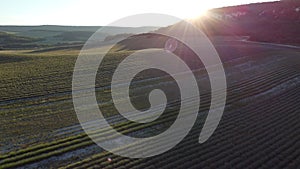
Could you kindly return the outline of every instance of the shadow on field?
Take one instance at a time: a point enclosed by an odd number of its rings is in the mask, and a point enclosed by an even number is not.
[[[27,57],[15,56],[1,56],[0,54],[0,64],[10,63],[19,62],[30,60],[31,59]]]

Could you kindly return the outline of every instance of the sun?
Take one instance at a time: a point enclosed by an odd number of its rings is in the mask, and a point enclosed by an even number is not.
[[[178,7],[178,9],[181,9],[177,11],[177,15],[183,17],[185,19],[195,19],[206,15],[208,11],[209,10],[213,8],[214,4],[210,3],[203,3],[203,0],[202,3],[195,3],[194,5],[184,6]]]
[[[208,14],[209,8],[204,8],[198,11],[198,15],[197,13],[194,17],[190,18],[193,19],[205,16]]]

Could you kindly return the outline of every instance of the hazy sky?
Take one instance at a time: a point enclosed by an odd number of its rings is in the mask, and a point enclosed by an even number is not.
[[[202,14],[206,10],[217,7],[228,6],[249,3],[271,1],[276,1],[274,0],[199,0],[146,0],[148,1],[142,0],[0,0],[0,25],[107,25],[123,17],[141,13],[162,13],[178,17],[183,19],[196,17]],[[158,27],[162,25],[154,25]]]

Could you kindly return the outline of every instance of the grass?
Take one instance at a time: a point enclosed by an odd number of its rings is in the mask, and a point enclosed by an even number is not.
[[[11,153],[12,148],[7,148],[8,153],[1,153],[0,158],[1,168],[20,166],[63,154],[78,149],[92,145],[94,143],[84,134],[75,135],[55,136],[49,134],[58,129],[79,123],[74,111],[71,96],[72,72],[79,50],[56,50],[45,52],[32,53],[32,51],[24,50],[22,51],[0,51],[0,58],[10,58],[8,62],[0,64],[0,99],[1,145],[9,144],[16,147]],[[268,90],[275,86],[295,77],[299,75],[297,59],[292,58],[273,65],[267,66],[269,71],[261,73],[258,77],[252,76],[248,79],[243,80],[236,83],[229,82],[228,95],[228,105],[232,105],[230,111],[239,110],[247,106],[252,103],[239,103],[243,98],[250,97]],[[225,63],[224,66],[227,69],[237,64],[251,60],[265,60],[265,55],[271,56],[275,55],[299,55],[299,52],[293,51],[283,51],[281,52],[270,52],[253,57],[246,57],[242,60]],[[81,166],[81,163],[93,165],[101,163],[102,166],[110,166],[106,160],[108,153],[104,152],[99,155],[88,157],[84,161],[79,161],[73,166]],[[104,69],[108,71],[114,67],[113,65],[132,52],[126,51],[124,52],[114,52],[110,54],[107,60],[107,65]],[[147,125],[138,126],[128,123],[121,123],[115,126],[125,133],[142,130],[151,126]],[[140,165],[140,160],[130,160],[121,158],[117,158],[116,166],[124,165],[129,166]],[[209,93],[205,92],[201,98],[202,107],[202,111],[206,110],[209,106]],[[135,88],[151,83],[161,85],[156,81],[135,84]],[[104,80],[109,79],[109,72],[98,75]],[[171,117],[150,125],[156,125],[171,121]],[[104,100],[109,100],[108,92],[99,88],[99,92],[105,92]],[[108,106],[106,108],[110,115],[114,115],[117,113]],[[157,80],[162,83],[170,81],[169,77]],[[204,71],[194,72],[198,76],[206,75]],[[182,166],[190,157],[177,157],[183,159]],[[98,83],[97,87],[106,86],[108,83]],[[192,147],[192,142],[187,142],[184,147]],[[196,154],[199,149],[195,149],[191,154]],[[21,145],[26,145],[25,148],[20,149]],[[136,92],[142,96],[143,93]],[[195,164],[194,160],[190,165]],[[19,61],[17,58],[23,58]],[[236,119],[234,116],[230,119]],[[103,129],[104,135],[106,129]]]
[[[49,131],[77,123],[77,119],[74,113],[73,106],[71,100],[71,84],[73,68],[77,57],[78,51],[70,51],[70,53],[63,51],[55,51],[57,52],[41,53],[34,54],[26,52],[15,53],[9,52],[7,53],[1,52],[0,57],[17,57],[28,58],[25,61],[6,63],[0,66],[0,86],[1,102],[0,106],[1,122],[5,127],[0,130],[9,135],[3,135],[13,137],[20,131],[25,132],[31,135],[36,128],[35,126],[40,123],[45,127],[39,130],[49,132]],[[24,121],[21,119],[30,119],[30,121]],[[60,122],[56,125],[54,121]],[[116,57],[123,54],[116,54]],[[48,104],[52,102],[54,104]]]
[[[164,158],[158,156],[149,160],[135,161],[131,162],[124,158],[119,157],[110,155],[115,162],[114,164],[109,163],[105,160],[109,154],[105,152],[95,155],[94,156],[73,164],[71,164],[63,168],[85,168],[95,166],[101,166],[101,168],[109,167],[113,166],[117,167],[122,164],[128,168],[133,167],[142,168],[153,165],[160,166],[164,166],[167,168],[172,168],[177,166],[187,167],[203,163],[209,159],[213,159],[219,166],[224,164],[219,160],[223,160],[229,157],[225,152],[233,148],[232,144],[227,144],[227,146],[221,147],[217,149],[220,154],[217,154],[217,152],[210,152],[210,148],[207,146],[199,146],[197,142],[198,136],[199,131],[193,130],[188,139],[186,139],[184,143],[176,149],[167,153],[162,156],[166,157]],[[218,130],[216,134],[217,134],[218,138],[212,140],[213,146],[217,146],[221,143],[225,141],[230,141],[231,134],[237,134],[231,130],[237,130],[233,126],[228,123],[223,122],[221,130]],[[270,105],[265,107],[265,103],[260,103],[259,107],[255,107],[247,106],[255,110],[240,122],[242,123],[254,117],[257,119],[264,117],[268,115],[260,116],[255,115],[259,109],[272,111],[280,112],[280,111],[289,107],[289,105],[277,110]],[[279,116],[275,116],[271,118],[279,120],[282,118],[288,119],[293,115],[291,114],[287,116],[283,114],[276,114]],[[242,119],[238,117],[232,115],[228,116],[228,114],[225,119],[233,121],[238,121]],[[264,126],[273,127],[278,127],[276,121],[270,120],[269,123],[271,124],[264,124]],[[289,96],[293,95],[294,91],[290,91],[289,93],[284,93],[282,97],[289,98]],[[281,144],[283,139],[278,135],[272,142],[276,143],[278,140]],[[281,126],[285,126],[293,121],[294,124],[296,121],[292,119],[279,125]],[[246,138],[240,137],[241,140],[238,140],[242,143],[251,141]],[[266,139],[263,139],[259,141],[263,144]],[[243,147],[240,146],[238,147],[233,147],[237,150]],[[263,138],[264,134],[262,132],[259,138]],[[252,131],[260,132],[259,130],[253,129]],[[294,135],[295,131],[290,133],[290,135]],[[273,133],[272,136],[275,137],[277,133]],[[255,151],[251,152],[255,155]],[[292,142],[288,145],[294,144]],[[202,155],[198,154],[200,151]],[[252,133],[253,135],[256,133]]]
[[[4,163],[12,162],[12,161],[16,161],[25,158],[25,157],[30,157],[34,155],[37,155],[40,154],[41,152],[47,152],[48,151],[54,150],[57,149],[58,147],[66,147],[67,145],[72,145],[73,143],[78,143],[78,142],[81,142],[80,144],[76,144],[77,145],[71,146],[71,148],[67,148],[61,151],[58,152],[54,152],[56,155],[57,153],[61,153],[67,151],[73,150],[73,148],[78,148],[82,146],[86,146],[92,144],[93,143],[85,139],[81,140],[81,141],[77,141],[75,140],[74,141],[72,140],[73,138],[69,140],[69,139],[67,140],[60,141],[56,143],[56,142],[47,145],[46,143],[45,145],[42,146],[38,146],[38,148],[35,147],[30,148],[26,152],[23,151],[17,153],[12,153],[9,156],[19,155],[17,157],[14,157],[11,160],[8,161],[6,160],[3,161]],[[28,159],[22,160],[24,163],[32,162],[32,161],[34,161],[51,156],[51,155],[54,155],[53,153],[48,153],[49,156],[44,155],[41,156],[39,155],[38,157],[33,157],[33,158],[31,158],[31,160]],[[131,127],[131,125],[120,124],[120,128],[121,128],[121,130],[125,130],[126,132],[132,132],[132,130],[136,130],[135,126],[134,128],[132,128],[133,126]],[[17,163],[13,163],[9,165],[7,164],[7,166],[10,166],[10,165],[20,165],[20,164],[24,164],[20,162],[17,162]],[[146,126],[142,126],[137,128],[139,130],[145,128]],[[55,145],[60,143],[62,143],[62,144],[59,145]],[[131,130],[127,130],[128,128],[131,128]],[[81,142],[81,141],[84,141],[84,140],[88,142]],[[229,103],[233,102],[233,101],[229,101]],[[33,151],[34,150],[38,149],[37,151]],[[272,83],[272,81],[268,83]],[[5,157],[2,157],[2,158],[5,158]],[[3,166],[6,167],[6,165]],[[264,84],[263,82],[262,84]],[[167,120],[167,118],[165,120]],[[124,129],[122,129],[123,127]],[[52,147],[51,145],[53,145]],[[39,148],[41,148],[40,150]],[[33,151],[32,153],[31,151]],[[63,143],[66,142],[66,143]],[[8,156],[6,157],[7,158]],[[245,97],[245,95],[244,96]]]
[[[27,163],[39,160],[56,155],[58,155],[73,150],[93,144],[93,142],[87,136],[79,135],[79,136],[61,140],[60,141],[56,141],[50,144],[44,144],[37,146],[29,148],[25,151],[21,151],[9,154],[5,156],[0,157],[2,160],[0,163],[2,168],[8,168],[26,164]],[[165,118],[161,121],[157,121],[157,122],[140,126],[136,126],[136,124],[132,124],[124,123],[118,124],[118,130],[121,130],[123,134],[127,134],[132,132],[141,130],[154,125],[162,124],[169,121],[172,117],[172,113],[169,118]],[[109,133],[111,132],[104,132],[108,129],[104,129],[101,131],[95,131],[94,134],[99,138],[98,141],[103,140],[108,140],[112,138],[117,137]],[[102,137],[106,135],[111,135],[108,137]]]

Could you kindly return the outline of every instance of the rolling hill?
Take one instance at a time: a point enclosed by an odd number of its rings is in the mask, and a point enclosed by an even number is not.
[[[40,47],[59,46],[63,45],[76,44],[83,44],[94,32],[103,27],[97,26],[63,26],[47,25],[42,26],[0,26],[0,47],[3,49],[24,49]],[[97,37],[99,41],[103,40],[108,36],[127,33],[130,34],[137,34],[151,31],[157,29],[157,27],[121,27],[104,27],[106,28],[101,35]]]

